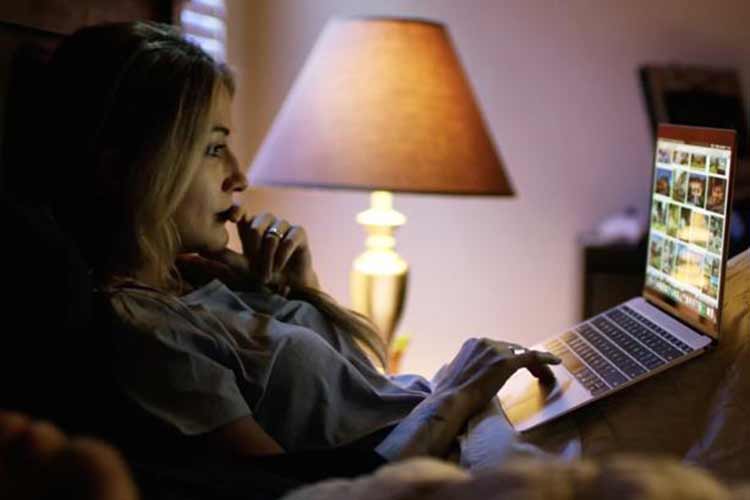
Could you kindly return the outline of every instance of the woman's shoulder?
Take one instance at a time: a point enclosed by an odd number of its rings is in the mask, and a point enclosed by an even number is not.
[[[144,283],[132,278],[116,278],[96,286],[95,291],[109,307],[117,320],[126,325],[138,327],[146,327],[151,330],[157,327],[168,326],[176,321],[184,320],[191,314],[177,296]]]
[[[100,287],[97,291],[108,306],[111,319],[111,333],[113,342],[121,349],[137,352],[149,351],[171,353],[166,356],[189,352],[215,355],[228,349],[227,343],[222,341],[216,330],[196,315],[189,305],[182,302],[179,297],[134,280],[124,280],[119,283]]]

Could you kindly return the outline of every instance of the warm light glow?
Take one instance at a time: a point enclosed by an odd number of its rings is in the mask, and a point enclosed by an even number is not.
[[[372,250],[368,250],[356,258],[353,265],[355,269],[369,275],[397,275],[406,272],[408,266],[405,261],[392,250],[388,249],[376,249]]]
[[[356,219],[358,223],[367,226],[374,226],[397,227],[406,223],[406,217],[402,214],[392,208],[392,199],[393,195],[387,191],[374,191],[371,195],[371,208],[358,214]]]
[[[406,272],[408,265],[395,251],[396,240],[393,235],[394,229],[406,223],[406,216],[393,209],[392,204],[393,195],[386,191],[374,191],[370,196],[371,205],[369,209],[358,214],[356,219],[358,223],[364,225],[368,233],[366,244],[367,250],[356,259],[353,265],[355,269],[369,275],[397,275]]]
[[[389,235],[369,235],[366,240],[366,248],[377,248],[381,249],[390,248],[394,248],[396,242],[394,237]]]

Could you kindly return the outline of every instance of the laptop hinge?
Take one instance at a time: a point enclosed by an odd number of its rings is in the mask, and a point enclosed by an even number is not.
[[[646,294],[642,293],[641,297],[650,305],[658,310],[674,319],[692,331],[704,337],[708,337],[710,339],[712,348],[718,343],[718,339],[699,330],[683,320],[673,313],[661,307],[656,303],[651,301]]]

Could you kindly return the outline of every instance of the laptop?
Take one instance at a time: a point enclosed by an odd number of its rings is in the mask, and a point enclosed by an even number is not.
[[[535,345],[534,349],[551,352],[562,359],[561,365],[550,365],[556,377],[555,385],[541,383],[526,370],[517,371],[500,390],[499,397],[506,415],[519,432],[530,430],[704,353],[717,343],[720,335],[724,276],[728,251],[729,221],[736,156],[736,131],[662,124],[658,126],[652,179],[648,250],[642,294],[579,324],[559,335]]]

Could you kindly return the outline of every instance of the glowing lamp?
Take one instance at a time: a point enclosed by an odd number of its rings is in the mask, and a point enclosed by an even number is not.
[[[250,182],[261,185],[371,190],[371,207],[356,217],[367,232],[366,249],[353,263],[350,282],[352,307],[370,317],[378,327],[386,344],[390,345],[404,306],[409,270],[407,263],[396,253],[395,230],[406,223],[406,217],[392,208],[392,192],[464,195],[510,196],[514,194],[444,25],[423,20],[391,18],[347,18],[330,20],[319,38],[277,116],[250,169]]]

